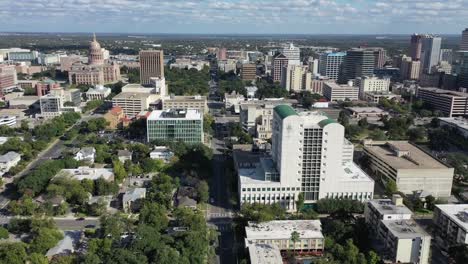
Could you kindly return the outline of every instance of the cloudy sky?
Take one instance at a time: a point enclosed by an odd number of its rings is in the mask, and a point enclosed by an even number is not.
[[[0,0],[0,31],[83,32],[124,32],[147,33],[258,33],[273,34],[277,33],[324,34],[366,34],[401,33],[406,34],[415,32],[434,33],[459,33],[468,26],[468,0]]]

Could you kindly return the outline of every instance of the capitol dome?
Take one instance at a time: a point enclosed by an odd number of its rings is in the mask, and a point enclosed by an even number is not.
[[[89,64],[92,65],[102,65],[104,62],[104,56],[100,45],[99,42],[97,42],[95,34],[93,36],[93,41],[90,42],[89,51]]]

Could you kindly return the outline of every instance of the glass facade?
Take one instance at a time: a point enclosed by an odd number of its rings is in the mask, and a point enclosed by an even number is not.
[[[202,120],[166,119],[159,119],[157,120],[148,120],[147,125],[148,141],[158,140],[169,141],[182,141],[186,143],[201,143],[203,134],[203,127]]]
[[[321,161],[322,137],[322,129],[304,129],[303,151],[302,162],[302,191],[304,192],[305,200],[318,200],[319,196],[320,179]]]

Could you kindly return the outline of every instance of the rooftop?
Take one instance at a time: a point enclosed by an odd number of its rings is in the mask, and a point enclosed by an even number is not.
[[[176,101],[181,101],[198,100],[196,101],[201,100],[206,101],[208,97],[199,95],[189,96],[178,96],[172,95],[166,98],[165,99],[165,100]]]
[[[275,107],[274,110],[279,116],[282,119],[286,118],[286,117],[294,115],[298,115],[297,113],[291,106],[287,105],[279,105]]]
[[[466,231],[468,231],[468,204],[441,204],[435,206],[438,208],[453,221],[460,227],[464,229]]]
[[[249,245],[248,246],[250,258],[250,262],[253,264],[283,264],[283,263],[281,255],[279,248],[275,245],[254,243]]]
[[[377,107],[349,107],[345,108],[353,112],[358,113],[382,113],[386,112],[386,111]]]
[[[423,88],[421,87],[417,90],[430,91],[436,93],[441,96],[450,97],[468,97],[468,93],[461,92],[449,90],[440,89],[440,88],[431,87],[427,87]]]
[[[138,199],[144,198],[146,195],[146,188],[132,188],[134,189],[127,190],[124,195],[123,198],[123,202],[134,201]]]
[[[391,199],[377,199],[373,200],[368,201],[380,214],[385,215],[389,214],[398,215],[404,215],[402,214],[408,215],[406,214],[412,215],[412,211],[408,209],[405,205],[395,205],[392,201]]]
[[[324,238],[324,237],[321,231],[321,222],[318,220],[280,220],[278,221],[273,221],[260,223],[250,222],[248,224],[245,228],[247,241],[248,240],[281,239],[285,239],[289,240],[291,237],[291,233],[295,231],[299,234],[300,238]]]
[[[84,179],[96,180],[100,178],[103,178],[108,181],[113,180],[114,176],[113,171],[112,169],[104,168],[92,168],[84,166],[83,167],[79,167],[75,169],[63,169],[58,173],[56,177],[63,176],[68,176],[72,178],[80,181]]]
[[[19,153],[11,151],[10,151],[5,154],[0,156],[0,162],[3,163],[9,162],[15,159],[16,159],[21,156]]]
[[[185,110],[177,109],[168,109],[168,110],[161,111],[163,110],[152,111],[147,120],[169,119],[179,119],[194,120],[198,120],[202,119],[202,116],[199,110],[195,109],[189,109]]]
[[[423,151],[414,145],[406,141],[383,141],[379,142],[374,142],[375,144],[366,145],[364,149],[371,153],[392,167],[396,169],[445,169],[449,168],[439,161]],[[405,152],[409,155],[404,155],[398,156],[396,152]]]
[[[112,98],[115,99],[138,99],[149,98],[147,97],[151,94],[149,93],[145,93],[127,92],[122,92],[120,93],[114,97]]]
[[[412,219],[408,219],[406,220],[385,220],[381,221],[394,236],[400,239],[411,239],[421,237],[427,237],[431,236]]]
[[[465,130],[468,130],[468,119],[459,117],[461,118],[456,117],[458,118],[438,118],[441,120],[445,122],[449,123],[458,127]]]

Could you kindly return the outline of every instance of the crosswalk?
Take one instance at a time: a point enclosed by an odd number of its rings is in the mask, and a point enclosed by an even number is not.
[[[210,218],[231,218],[235,215],[231,212],[227,212],[225,213],[211,213],[209,214]]]

